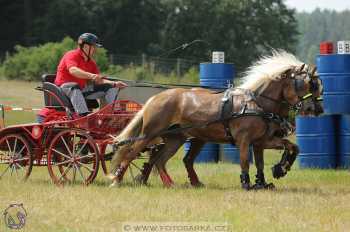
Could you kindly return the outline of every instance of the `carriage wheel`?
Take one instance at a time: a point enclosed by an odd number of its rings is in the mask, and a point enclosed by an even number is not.
[[[78,182],[88,185],[94,180],[97,174],[99,166],[99,151],[92,137],[85,132],[77,130],[66,129],[57,134],[53,139],[50,145],[47,157],[48,165],[48,170],[51,177],[55,184],[60,185]]]
[[[0,139],[0,164],[4,164],[0,166],[0,179],[2,179],[6,176],[14,179],[20,181],[25,181],[29,176],[31,172],[33,163],[31,148],[27,140],[24,136],[17,134],[9,134]]]

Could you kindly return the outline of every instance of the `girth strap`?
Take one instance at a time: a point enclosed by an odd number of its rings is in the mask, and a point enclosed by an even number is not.
[[[234,140],[231,132],[229,126],[229,121],[232,117],[232,112],[234,108],[233,103],[233,96],[230,89],[229,89],[227,90],[226,90],[222,99],[221,100],[222,104],[221,105],[220,121],[222,121],[226,135],[229,139],[230,138],[231,143],[234,145]]]

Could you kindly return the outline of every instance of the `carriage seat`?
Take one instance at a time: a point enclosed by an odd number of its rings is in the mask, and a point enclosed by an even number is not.
[[[42,77],[44,96],[45,106],[49,107],[53,107],[57,109],[59,111],[64,111],[67,107],[71,112],[75,112],[69,98],[66,95],[62,90],[61,88],[54,84],[54,81],[56,77],[56,74],[43,74]],[[88,107],[90,109],[94,109],[99,107],[99,104],[97,100],[93,99],[85,99]]]

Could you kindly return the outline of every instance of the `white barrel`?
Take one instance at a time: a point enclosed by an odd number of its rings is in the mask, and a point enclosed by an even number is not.
[[[225,57],[224,52],[218,51],[214,51],[212,54],[212,63],[225,63]]]
[[[338,41],[337,44],[337,48],[338,54],[350,54],[350,41]]]

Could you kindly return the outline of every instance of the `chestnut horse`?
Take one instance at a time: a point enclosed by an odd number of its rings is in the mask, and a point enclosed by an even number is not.
[[[284,176],[290,168],[298,153],[298,147],[275,133],[281,130],[281,124],[273,122],[272,118],[266,117],[266,112],[278,115],[285,111],[285,105],[294,106],[298,104],[306,94],[312,93],[314,97],[318,97],[321,91],[319,80],[312,78],[304,69],[304,64],[297,59],[293,55],[283,51],[279,52],[274,51],[272,56],[264,57],[252,66],[247,73],[244,83],[236,89],[228,89],[228,95],[233,97],[232,113],[244,111],[239,117],[226,118],[224,127],[221,118],[221,102],[225,93],[213,94],[208,91],[181,89],[173,89],[165,91],[152,97],[116,139],[116,143],[137,137],[133,142],[120,146],[112,160],[111,178],[114,184],[120,182],[126,169],[131,161],[142,151],[160,137],[164,140],[165,145],[160,152],[162,159],[157,160],[159,172],[164,184],[168,186],[172,186],[172,181],[165,168],[165,163],[188,138],[192,138],[193,147],[185,157],[185,163],[192,185],[200,184],[198,178],[193,169],[193,160],[200,149],[206,142],[225,143],[234,143],[240,150],[241,180],[242,188],[250,189],[249,167],[248,154],[249,145],[253,145],[257,167],[257,184],[254,188],[266,188],[271,187],[265,181],[263,171],[263,158],[262,151],[269,148],[280,149],[285,148],[285,152],[280,163],[274,167],[274,177],[278,178]],[[175,134],[164,133],[167,129],[176,127],[183,128],[192,125],[187,129]],[[248,115],[244,112],[255,112]]]

